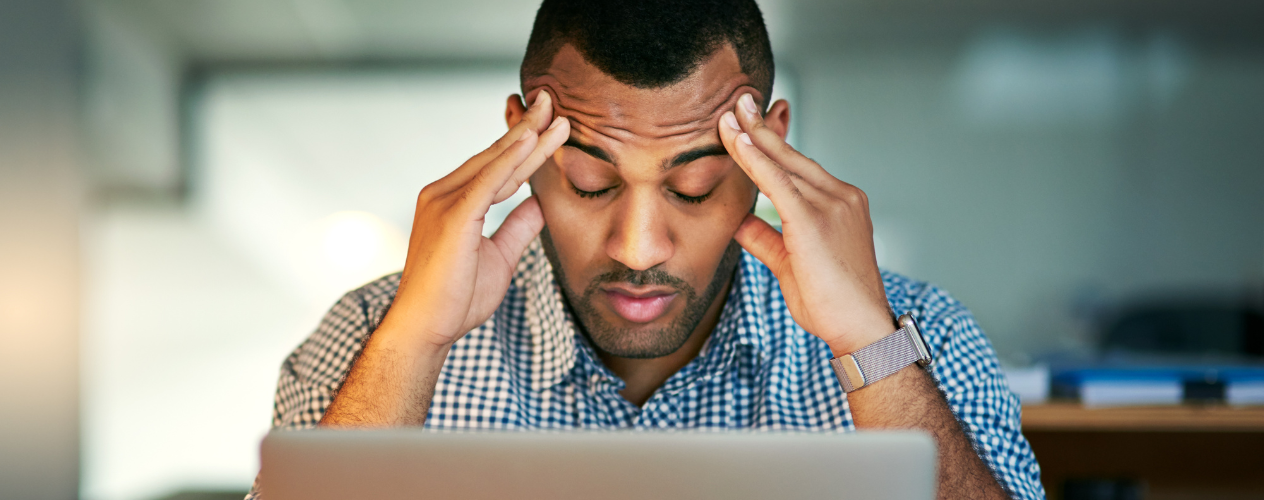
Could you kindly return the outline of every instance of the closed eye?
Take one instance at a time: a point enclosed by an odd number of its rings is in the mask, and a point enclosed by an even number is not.
[[[699,204],[711,197],[714,191],[698,196],[692,196],[686,195],[673,191],[673,194],[684,202],[692,204]]]
[[[574,192],[582,198],[589,199],[596,198],[608,192],[614,188],[607,188],[595,191],[585,191],[580,189],[576,187],[572,184],[571,186]]]

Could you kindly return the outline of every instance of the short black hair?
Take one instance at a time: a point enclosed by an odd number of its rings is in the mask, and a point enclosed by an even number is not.
[[[520,72],[523,81],[546,73],[559,49],[567,43],[572,44],[588,62],[620,82],[639,88],[661,88],[685,79],[709,56],[728,43],[735,49],[742,70],[767,100],[770,96],[773,82],[774,65],[771,47],[761,12],[754,0],[544,0],[537,13]]]

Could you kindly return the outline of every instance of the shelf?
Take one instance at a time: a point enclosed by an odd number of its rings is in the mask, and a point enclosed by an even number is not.
[[[1221,405],[1195,406],[1187,405],[1173,406],[1101,408],[1086,408],[1077,403],[1069,402],[1054,402],[1045,404],[1023,406],[1022,412],[1023,431],[1161,431],[1184,432],[1264,432],[1264,407],[1230,407]]]

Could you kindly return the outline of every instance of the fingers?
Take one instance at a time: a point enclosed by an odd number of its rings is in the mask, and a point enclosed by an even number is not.
[[[480,219],[484,216],[496,196],[513,175],[514,171],[528,158],[538,143],[538,137],[532,129],[528,128],[522,132],[521,137],[505,149],[499,156],[492,160],[476,173],[471,180],[458,190],[451,194],[459,196],[458,203],[469,203],[472,217]]]
[[[557,117],[545,132],[540,135],[538,142],[531,154],[516,168],[511,177],[500,189],[494,198],[492,203],[499,203],[513,195],[553,153],[565,143],[570,133],[569,121],[563,117]]]
[[[791,147],[778,133],[767,126],[751,94],[744,94],[739,100],[734,112],[741,129],[748,133],[754,146],[758,147],[764,154],[786,170],[809,181],[818,187],[823,187],[823,183],[838,181],[817,163]]]
[[[753,145],[749,135],[741,131],[732,112],[726,112],[721,118],[719,128],[721,140],[734,160],[756,184],[773,202],[778,211],[784,214],[789,207],[785,206],[787,201],[803,197],[802,193],[789,173],[774,162],[759,149]]]
[[[734,237],[737,242],[750,253],[766,265],[780,278],[781,274],[780,270],[787,257],[787,253],[782,234],[765,221],[752,214],[748,214],[743,221]]]
[[[474,157],[482,159],[484,163],[498,156],[501,152],[515,141],[515,131],[529,128],[537,133],[541,133],[551,124],[553,111],[552,98],[548,92],[542,90],[537,95],[534,101],[520,122],[513,127],[487,150]]]
[[[488,148],[472,157],[454,171],[438,181],[434,183],[442,191],[446,192],[459,189],[466,184],[484,167],[491,161],[499,156],[508,148],[513,145],[525,130],[531,130],[536,133],[542,133],[551,123],[553,109],[551,97],[547,91],[542,91],[537,94],[536,99],[521,120]]]
[[[536,196],[531,196],[518,205],[507,217],[491,238],[505,260],[512,263],[518,261],[529,244],[544,227],[544,221],[541,209]]]

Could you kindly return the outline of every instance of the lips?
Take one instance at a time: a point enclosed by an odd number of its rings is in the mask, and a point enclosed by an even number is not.
[[[612,307],[617,314],[626,320],[635,323],[647,323],[659,318],[665,313],[678,294],[663,292],[653,292],[642,294],[635,294],[622,290],[606,290],[605,293]]]

